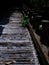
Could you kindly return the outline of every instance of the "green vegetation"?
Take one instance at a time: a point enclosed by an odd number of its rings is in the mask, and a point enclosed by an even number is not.
[[[22,21],[23,22],[21,22],[23,27],[27,27],[29,22],[29,20],[28,16],[25,16]]]

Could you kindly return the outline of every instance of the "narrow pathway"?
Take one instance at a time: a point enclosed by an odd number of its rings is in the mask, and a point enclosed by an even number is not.
[[[27,28],[22,27],[21,21],[23,18],[22,14],[19,12],[15,11],[15,12],[11,14],[10,18],[7,17],[5,20],[6,22],[8,19],[8,23],[4,24],[2,24],[4,23],[0,24],[0,65],[39,65],[39,62],[37,57],[35,48],[34,47],[33,41],[31,39],[29,32]],[[4,21],[3,20],[3,22],[4,22]]]

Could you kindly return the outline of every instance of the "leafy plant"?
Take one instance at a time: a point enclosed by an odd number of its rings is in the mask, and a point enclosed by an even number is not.
[[[22,21],[23,22],[21,22],[23,27],[27,27],[29,22],[29,20],[28,16],[25,16]]]

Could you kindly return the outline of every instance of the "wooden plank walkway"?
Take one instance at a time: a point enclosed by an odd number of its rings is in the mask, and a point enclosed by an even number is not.
[[[15,12],[11,14],[10,18],[7,17],[5,20],[5,22],[7,18],[9,20],[8,24],[3,25],[5,24],[0,24],[0,28],[2,29],[3,27],[2,33],[0,30],[0,65],[40,65],[37,57],[36,51],[34,47],[33,41],[31,39],[29,32],[27,28],[22,27],[21,21],[23,18],[23,17],[22,13],[15,11]],[[4,21],[3,20],[3,22],[4,22]]]

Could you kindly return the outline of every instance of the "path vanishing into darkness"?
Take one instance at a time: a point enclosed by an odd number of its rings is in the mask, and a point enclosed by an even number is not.
[[[30,34],[27,28],[22,27],[21,20],[22,22],[23,17],[22,13],[17,11],[18,10],[14,11],[13,14],[12,12],[10,16],[7,16],[2,19],[0,23],[0,65],[40,65],[38,59],[35,48],[34,47],[33,40],[32,42]]]

